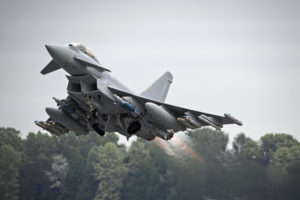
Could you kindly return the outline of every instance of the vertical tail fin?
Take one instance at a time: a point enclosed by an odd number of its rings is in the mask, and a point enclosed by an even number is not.
[[[164,102],[166,98],[170,85],[172,82],[173,77],[171,73],[170,72],[166,72],[158,79],[148,88],[143,92],[142,91],[141,96],[151,99],[156,100],[162,102]]]

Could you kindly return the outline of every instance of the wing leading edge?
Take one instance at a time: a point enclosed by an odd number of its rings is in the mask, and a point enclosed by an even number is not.
[[[240,126],[242,126],[242,122],[238,120],[229,114],[224,114],[224,116],[220,116],[203,112],[193,110],[176,106],[168,104],[151,99],[130,93],[116,88],[110,87],[108,87],[112,92],[122,97],[125,96],[131,96],[136,99],[139,103],[145,106],[146,103],[149,102],[156,104],[159,106],[161,106],[168,111],[174,115],[179,122],[187,128],[193,129],[194,128],[199,128],[203,126],[211,126],[219,130],[223,127],[224,124],[236,124]]]

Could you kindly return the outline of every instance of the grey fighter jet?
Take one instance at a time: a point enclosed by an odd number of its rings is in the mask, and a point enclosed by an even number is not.
[[[69,82],[67,87],[68,95],[66,98],[61,100],[54,98],[57,104],[58,108],[46,108],[49,119],[45,121],[34,121],[37,125],[51,133],[59,136],[70,131],[74,131],[78,135],[87,134],[91,131],[95,131],[102,136],[107,132],[118,132],[128,138],[134,135],[141,137],[147,140],[153,140],[156,136],[165,140],[170,140],[175,132],[198,128],[205,126],[211,126],[218,130],[222,128],[224,124],[236,124],[241,126],[242,122],[238,120],[229,114],[222,116],[192,110],[164,103],[173,77],[170,72],[166,72],[145,91],[141,94],[137,94],[131,91],[114,77],[109,69],[102,66],[90,50],[81,44],[70,44],[68,45],[45,45],[53,60],[40,72],[44,75],[59,69],[63,69],[69,74],[67,78]]]

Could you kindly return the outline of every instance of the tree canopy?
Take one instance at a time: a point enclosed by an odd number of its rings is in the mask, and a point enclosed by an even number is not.
[[[217,131],[207,128],[199,129],[176,135],[169,143],[159,139],[149,142],[138,138],[128,147],[118,144],[118,136],[113,133],[109,133],[102,137],[94,133],[82,136],[77,136],[71,132],[59,137],[40,132],[36,133],[29,133],[26,138],[20,138],[20,132],[12,128],[0,128],[0,199],[26,200],[41,199],[73,199],[78,200],[95,199],[211,199],[300,199],[300,143],[290,135],[282,133],[268,133],[256,141],[242,133],[238,134],[233,140],[231,149],[228,135],[221,131]]]

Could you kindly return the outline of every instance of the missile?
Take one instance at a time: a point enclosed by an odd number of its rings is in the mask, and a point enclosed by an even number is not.
[[[194,128],[195,128],[192,124],[188,123],[186,118],[184,116],[183,118],[179,117],[177,119],[178,123],[179,122],[187,128],[193,129]]]
[[[213,127],[217,129],[215,130],[221,130],[221,127],[212,122],[207,116],[203,115],[197,117],[200,119],[200,120],[208,125],[212,126]]]
[[[59,106],[64,110],[71,114],[74,114],[75,113],[75,109],[68,104],[65,100],[60,100],[54,97],[53,98],[57,104]]]
[[[122,97],[122,98],[135,108],[135,113],[139,116],[142,114],[140,113],[145,113],[145,109],[144,106],[139,103],[141,102],[139,102],[132,96],[126,96]]]
[[[185,127],[179,123],[175,117],[170,113],[162,106],[160,106],[151,102],[147,102],[145,105],[145,107],[147,111],[150,115],[152,120],[159,124],[167,129],[172,129],[175,131],[185,130]]]
[[[39,121],[35,121],[35,124],[40,127],[48,131],[53,134],[57,135],[58,136],[63,134],[64,133],[68,132],[68,130],[54,122],[47,122]]]
[[[197,116],[191,112],[190,111],[186,111],[188,112],[185,112],[185,116],[184,117],[188,123],[192,125],[196,128],[201,128],[202,124],[197,120]]]
[[[50,126],[51,127],[53,127],[63,133],[65,133],[69,131],[69,130],[64,127],[60,124],[55,122],[52,122]]]
[[[44,129],[48,130],[49,128],[49,124],[47,122],[39,121],[35,121],[35,124]]]
[[[232,121],[236,124],[240,126],[244,125],[243,124],[242,122],[232,116],[232,115],[225,113],[224,116]]]
[[[48,127],[46,122],[40,121],[35,121],[35,124],[40,127],[44,129],[48,130]]]
[[[192,116],[187,115],[185,116],[184,117],[188,123],[195,127],[196,128],[201,128],[201,124],[196,121]]]
[[[136,110],[134,106],[133,106],[128,102],[122,98],[115,94],[114,95],[115,99],[117,103],[121,105],[122,107],[123,108],[128,111],[131,112],[135,112]]]
[[[73,131],[77,134],[80,135],[80,134],[84,134],[88,133],[88,130],[84,127],[77,121],[70,116],[65,113],[61,110],[54,108],[46,108],[46,111],[49,116],[55,121],[61,124],[68,129]]]

